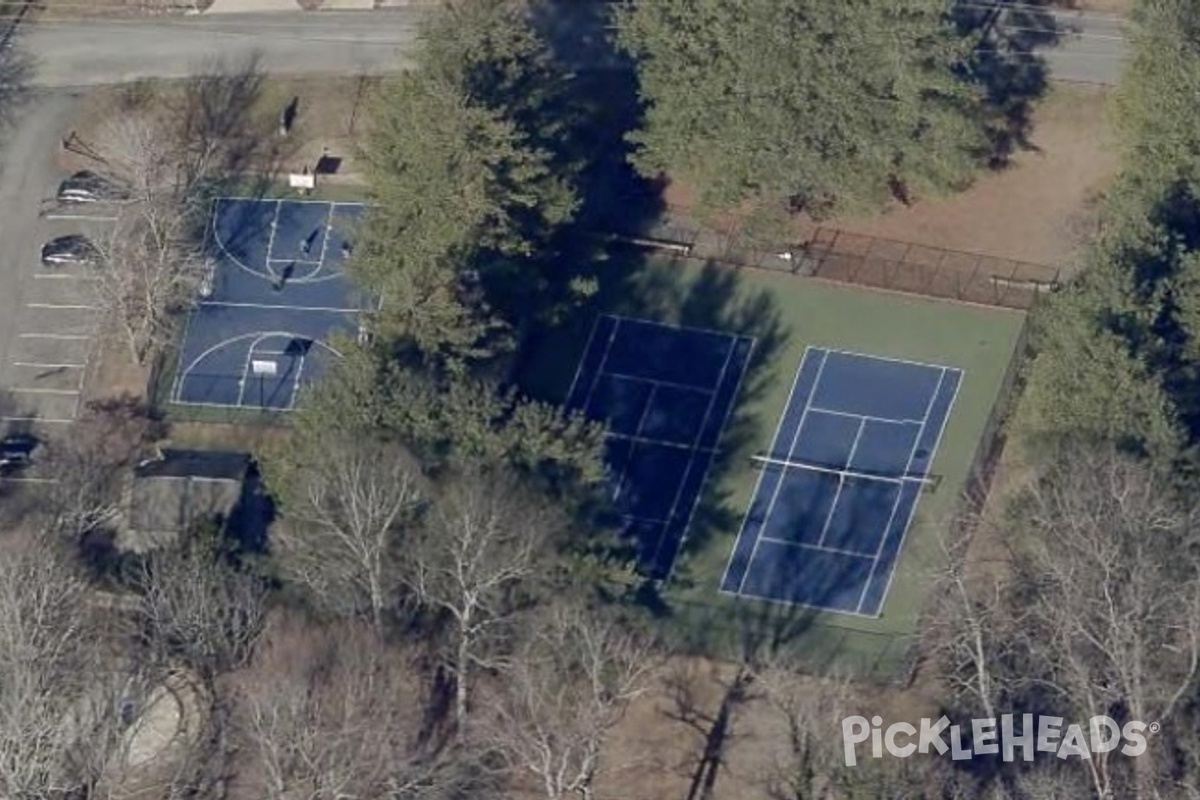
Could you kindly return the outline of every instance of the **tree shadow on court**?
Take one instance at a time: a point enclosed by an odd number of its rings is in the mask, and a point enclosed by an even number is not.
[[[1011,5],[1001,0],[972,4],[956,4],[950,15],[958,30],[966,36],[978,38],[978,42],[965,67],[967,73],[984,94],[988,134],[991,150],[989,162],[995,170],[1008,166],[1014,153],[1038,149],[1029,138],[1032,127],[1032,113],[1037,100],[1044,96],[1049,87],[1049,70],[1044,57],[1037,51],[1058,44],[1067,31],[1063,30],[1046,0]]]
[[[579,203],[570,222],[559,227],[538,254],[504,269],[484,274],[489,303],[516,329],[519,350],[549,336],[561,338],[567,330],[572,337],[586,338],[590,323],[574,326],[589,308],[605,304],[599,294],[607,291],[628,255],[611,234],[649,228],[663,211],[661,187],[637,174],[628,162],[631,149],[627,136],[642,125],[642,107],[637,94],[636,75],[625,57],[616,50],[604,29],[609,12],[606,4],[580,4],[559,0],[536,4],[533,24],[546,43],[559,83],[551,89],[556,100],[538,106],[549,118],[530,125],[534,130],[550,132],[550,136],[535,135],[535,143],[551,152],[553,162],[572,178]]]

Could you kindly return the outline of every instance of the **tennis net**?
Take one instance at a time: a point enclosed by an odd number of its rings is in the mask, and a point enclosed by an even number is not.
[[[914,474],[910,475],[879,472],[862,471],[814,463],[775,458],[770,456],[753,455],[751,459],[759,469],[800,470],[835,476],[841,481],[848,479],[863,479],[895,484],[915,483],[920,484],[923,491],[933,492],[940,483],[941,476],[924,474]]]

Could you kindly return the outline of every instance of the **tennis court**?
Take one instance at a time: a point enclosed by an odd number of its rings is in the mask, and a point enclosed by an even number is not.
[[[202,299],[190,314],[181,347],[172,401],[182,405],[286,410],[292,408],[302,382],[313,379],[336,353],[327,342],[333,333],[357,334],[361,312],[373,304],[352,286],[341,268],[351,251],[351,230],[364,211],[361,204],[253,198],[219,198],[214,203],[208,250],[212,267]]]
[[[625,535],[637,551],[642,570],[654,579],[667,577],[685,539],[690,520],[717,452],[717,445],[731,411],[753,347],[753,339],[718,331],[674,326],[651,321],[606,315],[597,318],[569,391],[565,409],[608,423],[606,450],[615,505],[623,519]]]
[[[896,563],[922,493],[934,490],[938,480],[929,473],[964,373],[957,368],[820,348],[806,349],[768,453],[752,458],[760,473],[747,512],[720,585],[724,593],[865,616],[878,616],[883,608]]]

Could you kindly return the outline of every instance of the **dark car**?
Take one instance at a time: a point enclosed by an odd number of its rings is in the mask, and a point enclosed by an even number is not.
[[[0,474],[6,474],[20,470],[28,466],[31,462],[33,453],[37,449],[39,441],[34,435],[24,433],[6,435],[0,442]]]
[[[89,171],[80,171],[63,180],[58,188],[57,199],[60,204],[79,204],[118,201],[128,199],[128,192],[102,176]]]
[[[75,264],[92,265],[98,263],[100,254],[94,243],[85,236],[78,234],[73,234],[55,238],[43,245],[41,252],[41,259],[44,266],[50,267]]]

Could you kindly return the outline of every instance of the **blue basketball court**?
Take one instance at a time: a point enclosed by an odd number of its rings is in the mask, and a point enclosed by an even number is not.
[[[588,418],[607,422],[609,429],[606,445],[614,502],[624,522],[626,536],[637,550],[642,570],[653,578],[665,578],[671,570],[684,539],[751,354],[753,339],[717,331],[675,326],[616,316],[602,316],[597,320],[569,391],[566,410],[584,413]]]
[[[810,347],[803,357],[769,452],[753,459],[761,474],[720,586],[724,593],[853,614],[877,617],[881,612],[901,548],[923,491],[933,491],[937,482],[929,473],[962,378],[960,369]]]
[[[334,332],[357,334],[362,310],[375,305],[353,288],[341,268],[352,250],[352,229],[364,212],[361,204],[250,198],[221,198],[214,202],[208,250],[212,269],[203,299],[191,312],[185,329],[172,399],[177,404],[285,410],[292,408],[301,383],[315,376],[336,354],[327,342]]]

